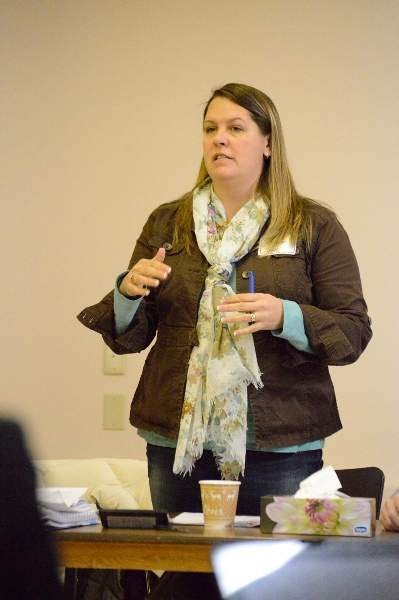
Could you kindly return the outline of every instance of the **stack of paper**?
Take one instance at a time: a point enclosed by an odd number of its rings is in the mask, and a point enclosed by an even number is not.
[[[96,524],[100,522],[96,506],[80,498],[85,492],[87,488],[75,488],[47,487],[47,488],[37,488],[37,500],[42,513],[43,518],[47,526],[58,529],[65,528]]]

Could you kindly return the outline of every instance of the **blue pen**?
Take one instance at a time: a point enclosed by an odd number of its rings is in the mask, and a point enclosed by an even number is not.
[[[249,274],[248,283],[248,292],[251,293],[255,293],[255,275],[253,271],[249,271],[248,276]]]

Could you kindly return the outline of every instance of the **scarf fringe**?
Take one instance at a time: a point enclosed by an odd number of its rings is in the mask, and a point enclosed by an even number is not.
[[[224,468],[223,470],[224,465],[231,463],[235,463],[239,466],[239,470],[234,474],[234,480],[238,480],[240,476],[244,477],[245,469],[245,456],[243,464],[241,459],[237,457],[233,458],[233,457],[228,460],[222,455],[214,452],[214,457],[217,467],[221,474],[221,479],[231,480],[231,471],[230,473],[230,477],[228,478],[224,476]]]

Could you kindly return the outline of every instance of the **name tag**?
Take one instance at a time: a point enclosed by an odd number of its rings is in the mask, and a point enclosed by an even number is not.
[[[295,255],[297,247],[296,248],[296,243],[291,242],[290,239],[287,238],[281,242],[277,247],[272,250],[268,249],[266,245],[262,245],[262,241],[260,241],[258,251],[259,256],[284,255]]]

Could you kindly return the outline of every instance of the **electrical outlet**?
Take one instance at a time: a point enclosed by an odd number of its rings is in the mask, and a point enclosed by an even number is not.
[[[121,375],[125,374],[126,370],[126,355],[121,355],[115,354],[109,347],[105,345],[104,347],[103,360],[103,374],[110,375]]]
[[[126,411],[126,398],[124,394],[114,393],[116,394],[104,394],[103,403],[103,421],[102,426],[104,430],[124,430],[126,427],[127,418]]]

